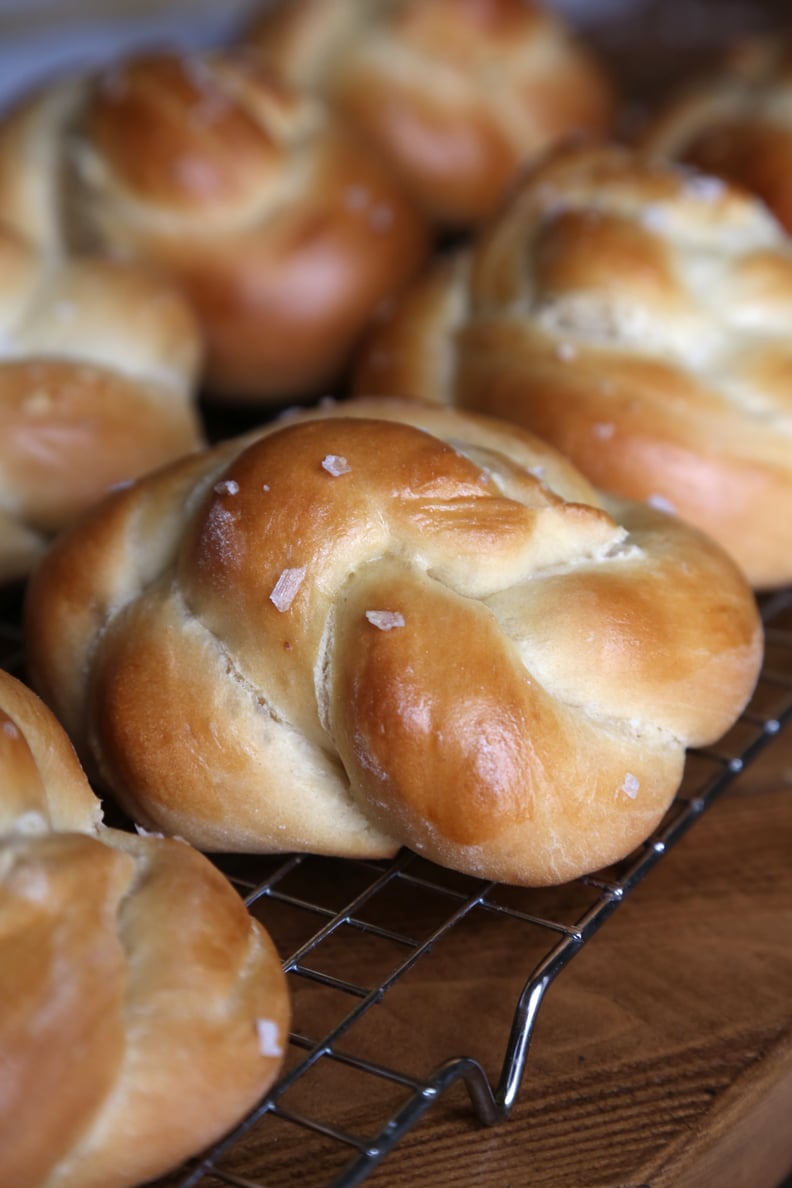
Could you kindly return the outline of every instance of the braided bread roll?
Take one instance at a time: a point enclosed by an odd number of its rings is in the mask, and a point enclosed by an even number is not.
[[[792,427],[789,378],[792,373],[792,243],[761,203],[713,178],[667,164],[652,163],[617,146],[589,146],[557,153],[526,177],[513,199],[467,252],[445,260],[382,320],[362,353],[353,385],[358,394],[402,393],[484,411],[525,426],[557,445],[598,487],[673,510],[716,539],[736,559],[757,589],[778,586],[792,579]]]
[[[0,228],[0,582],[21,578],[55,533],[113,486],[197,448],[204,440],[193,398],[202,349],[198,328],[185,301],[159,278],[139,267],[97,259],[65,260],[48,257],[10,231]]]
[[[108,787],[137,819],[213,850],[307,850],[344,856],[384,856],[405,845],[446,866],[512,883],[541,884],[563,881],[627,855],[658,823],[679,785],[686,746],[713,740],[729,727],[751,692],[761,657],[761,632],[752,593],[722,551],[673,518],[637,504],[606,507],[587,482],[549,446],[502,423],[416,403],[373,400],[312,410],[177,463],[114,495],[49,552],[30,583],[25,628],[34,679]]]
[[[141,837],[102,827],[100,807],[60,726],[32,693],[6,673],[0,672],[0,1062],[0,1182],[15,1188],[127,1188],[162,1173],[217,1138],[251,1108],[270,1085],[281,1065],[289,1018],[287,990],[278,957],[266,932],[248,913],[233,888],[207,859],[181,841]]]
[[[753,192],[765,202],[788,231],[792,231],[792,44],[787,37],[750,39],[728,54],[719,68],[666,103],[655,113],[642,137],[640,146],[651,156],[682,161],[714,175],[721,176]]]
[[[609,126],[615,101],[608,77],[588,49],[574,40],[558,15],[526,0],[299,0],[288,0],[264,10],[253,22],[244,39],[247,46],[291,80],[323,96],[388,157],[434,222],[459,227],[477,223],[493,214],[523,162],[559,140],[581,132],[602,133]]]
[[[398,290],[423,262],[429,248],[426,224],[386,165],[330,117],[324,108],[242,57],[218,53],[199,57],[147,56],[132,59],[94,77],[54,85],[18,108],[0,125],[0,215],[33,240],[52,249],[92,248],[152,262],[179,283],[195,308],[207,343],[206,384],[209,395],[256,403],[313,392],[335,376],[378,302]]]

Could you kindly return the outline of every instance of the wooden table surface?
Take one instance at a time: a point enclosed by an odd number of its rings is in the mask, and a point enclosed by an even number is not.
[[[719,801],[663,861],[552,987],[543,1004],[519,1102],[508,1124],[491,1130],[476,1129],[459,1116],[430,1118],[370,1181],[381,1186],[473,1184],[495,1188],[637,1188],[774,1188],[792,1167],[792,794],[779,772],[764,780],[759,775]],[[480,954],[480,1009],[487,1010],[487,997],[500,998],[492,953]],[[443,992],[439,983],[424,986],[428,998]],[[792,744],[783,750],[792,768]],[[472,1012],[467,1026],[478,1026]]]

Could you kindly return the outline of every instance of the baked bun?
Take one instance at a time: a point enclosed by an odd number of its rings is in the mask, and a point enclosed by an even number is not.
[[[599,487],[633,499],[659,502],[710,534],[731,553],[757,588],[775,587],[792,579],[792,423],[788,393],[792,366],[792,243],[761,203],[711,177],[667,164],[651,163],[624,148],[591,145],[554,154],[526,178],[510,203],[466,252],[445,260],[378,326],[360,359],[353,387],[359,394],[405,393],[486,412],[523,425],[554,443]]]
[[[11,231],[0,227],[0,582],[21,578],[55,533],[110,488],[204,444],[194,399],[202,348],[196,322],[184,298],[142,267],[97,259],[64,260],[41,253]]]
[[[70,740],[50,710],[30,688],[4,670],[0,668],[0,838],[14,832],[38,835],[49,832],[74,831],[97,835],[103,828],[103,815],[100,802],[92,790]]]
[[[678,788],[687,745],[711,742],[728,728],[752,691],[760,661],[761,633],[754,600],[741,575],[719,548],[679,521],[640,504],[605,504],[584,479],[550,447],[504,423],[411,402],[373,400],[312,410],[169,467],[112,496],[51,549],[29,584],[25,628],[34,679],[106,786],[146,826],[178,833],[203,848],[387,856],[404,844],[439,863],[480,876],[526,885],[560,882],[625,856],[656,826]]]
[[[788,231],[792,231],[792,42],[780,38],[745,41],[726,57],[720,68],[666,103],[654,116],[642,138],[642,149],[651,155],[679,160],[739,184],[762,198]]]
[[[314,0],[284,0],[276,7],[269,6],[255,21],[245,40],[255,53],[302,86],[324,96],[386,154],[434,222],[459,228],[479,222],[493,214],[523,162],[562,139],[577,133],[603,133],[610,123],[615,100],[609,80],[590,52],[573,40],[560,17],[526,0]]]
[[[100,808],[58,723],[28,689],[0,671],[0,1002],[0,1057],[0,1182],[15,1188],[125,1188],[162,1173],[216,1139],[250,1109],[271,1084],[281,1064],[290,1014],[285,979],[270,939],[217,868],[184,842],[140,836],[102,827]]]
[[[97,77],[55,85],[12,112],[0,128],[0,214],[35,241],[53,248],[93,248],[154,262],[177,281],[194,305],[207,341],[206,384],[208,395],[258,403],[317,390],[336,375],[378,301],[396,291],[423,263],[429,247],[426,223],[385,164],[331,118],[319,100],[306,97],[240,56],[218,54],[199,57],[149,56],[132,59]]]

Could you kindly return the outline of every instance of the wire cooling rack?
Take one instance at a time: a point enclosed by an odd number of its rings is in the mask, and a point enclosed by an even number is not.
[[[293,1168],[298,1165],[303,1188],[349,1188],[366,1180],[429,1110],[449,1108],[450,1089],[460,1083],[468,1090],[470,1125],[500,1123],[510,1115],[524,1078],[536,1019],[549,987],[676,842],[700,819],[707,809],[786,728],[792,716],[792,591],[784,591],[762,603],[767,645],[762,675],[748,709],[718,747],[690,752],[683,786],[660,827],[635,854],[618,866],[555,889],[519,889],[474,879],[435,867],[405,850],[392,862],[337,861],[304,855],[219,857],[217,861],[271,933],[285,959],[294,1008],[294,1025],[282,1076],[259,1106],[223,1141],[158,1184],[156,1188],[270,1188],[293,1183]],[[462,1036],[470,1054],[443,1058],[425,1068],[427,1053],[438,1045],[424,1044],[418,1035],[452,1036],[458,990],[447,977],[437,987],[433,1018],[411,1019],[409,994],[400,1009],[398,993],[439,948],[458,945],[462,971],[472,947],[486,952],[487,940],[506,928],[514,975],[514,996],[509,1002],[494,1069],[491,1028],[481,1024],[486,1056],[476,1053],[478,1036]],[[22,647],[14,607],[0,612],[0,665],[22,674]],[[371,1026],[376,1014],[395,999],[386,1026]]]

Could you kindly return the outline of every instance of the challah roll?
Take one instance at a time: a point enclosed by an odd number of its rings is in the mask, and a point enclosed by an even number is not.
[[[652,163],[623,147],[588,146],[555,153],[526,177],[511,201],[468,250],[445,260],[383,318],[360,357],[353,387],[358,394],[402,393],[484,411],[521,424],[556,444],[599,488],[671,509],[714,537],[736,559],[756,588],[775,587],[792,579],[792,242],[760,202],[717,179],[668,164]]]
[[[727,55],[720,67],[669,100],[655,113],[641,139],[642,149],[652,156],[679,160],[743,186],[765,202],[788,231],[792,231],[792,40],[782,37],[754,39],[741,43]]]
[[[66,260],[42,253],[7,229],[0,228],[0,582],[22,578],[53,535],[111,487],[199,447],[204,440],[195,404],[195,391],[202,350],[198,329],[188,305],[178,293],[142,267],[97,259]]]
[[[343,856],[386,856],[405,845],[439,863],[477,875],[522,884],[558,883],[627,855],[657,825],[679,786],[686,746],[714,740],[730,726],[751,692],[760,662],[761,632],[753,597],[740,573],[718,547],[674,518],[640,504],[607,504],[553,448],[501,422],[407,401],[372,400],[312,409],[163,469],[112,495],[50,550],[29,584],[24,627],[34,681],[70,731],[100,780],[144,826],[178,833],[204,849],[318,852]]]
[[[96,834],[103,828],[103,815],[100,802],[90,787],[70,740],[49,709],[31,689],[4,670],[0,668],[0,837],[15,831],[38,835],[53,831],[73,831]]]
[[[47,249],[90,248],[153,262],[179,283],[197,312],[207,344],[205,384],[208,396],[258,403],[320,390],[341,368],[374,307],[415,273],[429,250],[427,225],[385,163],[331,118],[319,100],[307,97],[241,56],[219,54],[188,57],[162,55],[133,58],[95,77],[54,85],[16,108],[0,126],[0,216]]]
[[[493,213],[524,161],[573,133],[601,133],[609,126],[615,101],[611,83],[591,52],[572,38],[560,16],[526,0],[306,0],[287,0],[262,10],[244,39],[262,61],[270,63],[292,80],[326,98],[392,162],[434,223],[458,228],[480,222]]]
[[[102,827],[100,807],[60,726],[28,689],[0,671],[0,1079],[0,1183],[17,1188],[126,1188],[163,1173],[220,1136],[260,1099],[281,1066],[289,1019],[289,1001],[280,964],[270,939],[217,868],[184,842],[139,836]]]

